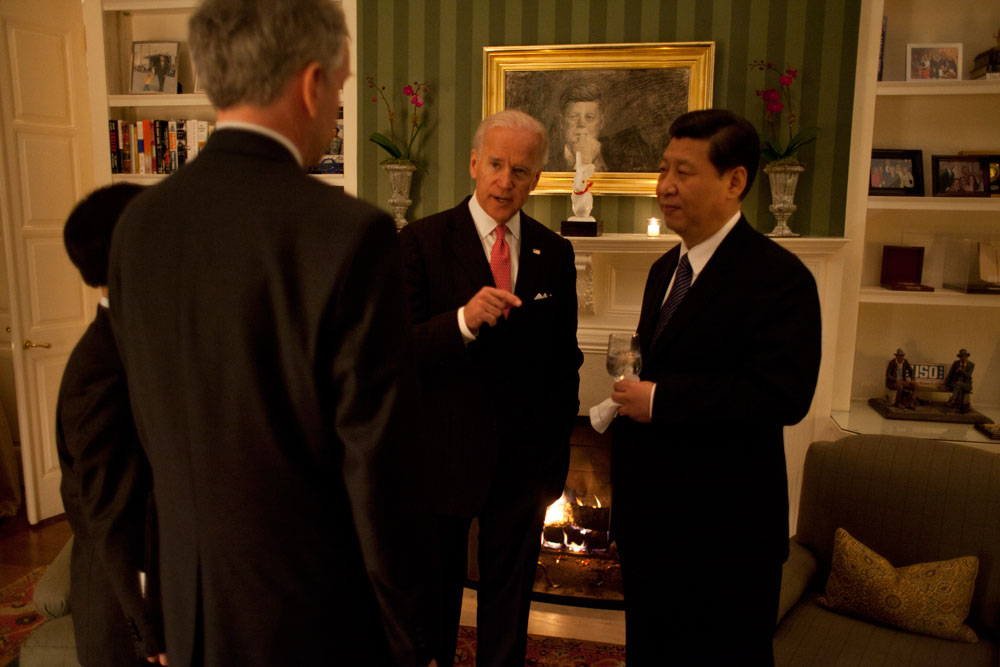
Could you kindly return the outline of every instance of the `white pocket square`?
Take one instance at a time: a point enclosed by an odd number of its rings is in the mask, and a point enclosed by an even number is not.
[[[548,293],[537,293],[535,297],[534,296],[534,300],[541,300],[550,298],[552,295]]]

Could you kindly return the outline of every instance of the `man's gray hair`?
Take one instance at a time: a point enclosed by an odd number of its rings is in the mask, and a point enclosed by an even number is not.
[[[535,155],[535,170],[540,172],[545,163],[548,150],[548,135],[544,127],[538,120],[526,113],[516,110],[510,109],[497,112],[484,119],[477,128],[473,141],[473,148],[478,155],[481,151],[484,138],[487,131],[495,127],[502,127],[507,129],[533,132],[538,139]]]
[[[189,22],[189,44],[198,73],[210,100],[216,108],[225,109],[241,104],[265,106],[274,101],[290,79],[310,62],[319,62],[329,78],[343,63],[349,38],[345,18],[338,4],[330,0],[204,0]]]

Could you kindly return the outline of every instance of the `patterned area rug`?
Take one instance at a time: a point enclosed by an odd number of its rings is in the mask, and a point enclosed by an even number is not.
[[[32,600],[36,583],[46,568],[41,567],[0,590],[0,667],[8,666],[19,654],[20,646],[35,629],[45,622],[45,618],[36,611]]]
[[[535,635],[529,635],[525,665],[532,667],[625,667],[625,647],[620,645],[596,643],[588,641]],[[467,626],[460,626],[457,650],[454,667],[474,667],[476,650],[476,628]]]

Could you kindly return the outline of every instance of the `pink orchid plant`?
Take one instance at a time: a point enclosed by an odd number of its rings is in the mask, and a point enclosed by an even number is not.
[[[755,90],[764,104],[764,121],[767,132],[761,134],[761,153],[766,162],[799,163],[796,154],[799,148],[816,140],[817,128],[813,127],[803,128],[794,134],[794,128],[798,118],[793,108],[790,88],[798,76],[798,70],[786,68],[782,74],[773,63],[763,60],[755,60],[748,66],[752,70],[777,73],[778,77],[778,87]],[[782,125],[779,119],[784,112],[788,139],[787,145],[781,143]]]
[[[373,132],[368,138],[387,152],[391,156],[383,162],[388,163],[415,163],[412,153],[415,140],[427,122],[425,115],[419,111],[424,105],[424,96],[428,91],[428,83],[414,82],[403,87],[402,91],[408,100],[408,104],[413,106],[410,122],[410,131],[404,150],[403,145],[397,139],[395,133],[395,124],[396,116],[386,92],[386,87],[377,85],[373,77],[369,76],[366,80],[369,88],[375,91],[370,100],[377,103],[381,97],[387,109],[390,128],[389,137],[379,132]]]

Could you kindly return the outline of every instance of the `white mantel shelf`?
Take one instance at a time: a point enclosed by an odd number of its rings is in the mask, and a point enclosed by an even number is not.
[[[654,237],[633,233],[616,233],[592,237],[568,237],[577,253],[653,253],[662,254],[680,242],[680,238],[673,234],[666,234]],[[845,246],[849,240],[842,237],[797,237],[793,238],[774,238],[777,243],[796,254],[833,254]]]
[[[657,258],[679,243],[678,235],[668,234],[652,237],[641,234],[616,233],[592,237],[568,237],[574,248],[577,273],[577,290],[579,314],[578,340],[584,352],[605,352],[608,332],[634,331],[638,319],[644,285],[650,267]],[[774,238],[778,244],[792,252],[814,273],[821,296],[830,285],[840,288],[839,272],[832,280],[827,269],[839,256],[840,251],[849,243],[849,239],[841,237]]]

